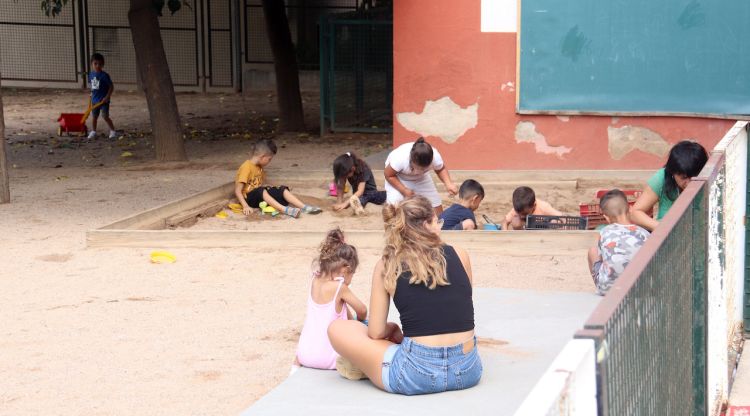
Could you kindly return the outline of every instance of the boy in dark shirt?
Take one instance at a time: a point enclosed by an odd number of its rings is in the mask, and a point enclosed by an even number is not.
[[[485,195],[482,185],[474,180],[470,179],[463,182],[459,189],[459,194],[460,202],[452,205],[440,215],[440,219],[443,221],[442,230],[472,230],[477,228],[474,212],[480,205]]]
[[[117,137],[116,131],[110,116],[110,102],[111,96],[114,90],[114,86],[109,74],[103,71],[104,61],[104,56],[98,53],[93,53],[91,61],[91,66],[92,72],[88,73],[89,82],[91,89],[91,105],[94,107],[92,111],[92,128],[88,136],[89,140],[97,137],[97,124],[100,113],[110,130],[109,138],[113,139]]]

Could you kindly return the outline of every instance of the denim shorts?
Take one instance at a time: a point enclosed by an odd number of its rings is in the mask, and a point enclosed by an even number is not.
[[[92,110],[92,113],[93,117],[99,117],[100,113],[104,115],[102,116],[108,117],[109,115],[110,106],[110,102],[107,102],[107,103],[100,106]]]
[[[463,344],[447,347],[434,347],[418,344],[406,336],[402,343],[392,345],[387,349],[382,362],[382,380],[385,390],[390,393],[409,395],[425,394],[464,389],[475,386],[480,380],[482,373],[482,364],[477,349],[475,337],[473,349],[465,354],[463,350]]]

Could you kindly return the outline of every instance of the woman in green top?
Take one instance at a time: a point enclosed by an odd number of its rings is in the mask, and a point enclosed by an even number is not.
[[[686,188],[691,178],[697,176],[708,160],[708,155],[704,147],[696,142],[684,140],[674,145],[670,151],[666,165],[660,169],[649,179],[643,192],[634,205],[630,215],[632,222],[650,231],[654,230],[682,191]],[[658,203],[658,211],[655,219],[647,214]]]

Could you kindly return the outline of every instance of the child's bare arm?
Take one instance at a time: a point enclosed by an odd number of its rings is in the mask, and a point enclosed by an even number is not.
[[[109,102],[110,99],[114,91],[114,84],[113,84],[110,79],[110,86],[108,92],[108,93],[104,99],[103,98],[103,102]]]
[[[552,205],[545,201],[539,201],[540,205],[540,210],[542,213],[542,215],[555,216],[561,216],[564,214],[563,213],[551,206]]]
[[[359,197],[360,197],[364,194],[365,190],[366,184],[365,182],[359,182],[356,190],[353,195]]]
[[[367,308],[365,304],[360,300],[357,297],[347,286],[343,285],[341,289],[341,299],[348,305],[353,309],[357,316],[357,320],[362,321],[366,319],[367,315]]]
[[[245,184],[241,182],[236,182],[235,187],[235,195],[242,206],[243,208],[243,214],[245,215],[249,215],[251,211],[251,209],[247,203],[242,193],[243,188]]]

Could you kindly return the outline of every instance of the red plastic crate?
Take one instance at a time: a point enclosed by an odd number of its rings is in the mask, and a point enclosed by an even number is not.
[[[579,210],[580,216],[588,218],[588,229],[594,229],[598,226],[607,223],[601,211],[598,203],[581,203],[579,206]],[[628,198],[628,204],[632,207],[637,199],[642,194],[642,190],[622,190]],[[599,199],[605,195],[609,190],[599,190],[596,195],[596,198]],[[647,214],[652,215],[651,210]]]

